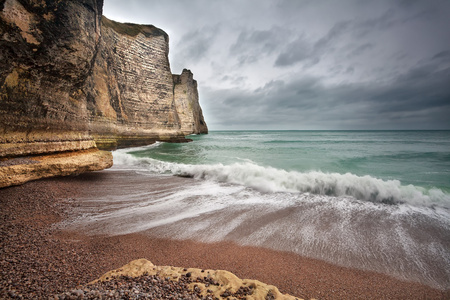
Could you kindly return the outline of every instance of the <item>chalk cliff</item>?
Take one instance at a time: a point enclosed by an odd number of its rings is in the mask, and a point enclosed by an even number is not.
[[[203,133],[207,133],[208,129],[204,120],[202,110],[199,104],[198,97],[197,83],[193,78],[192,71],[184,69],[181,75],[173,75],[174,87],[174,93],[175,105],[180,119],[181,129],[185,135],[193,133],[198,134]]]
[[[89,120],[90,112],[87,108],[86,94],[84,89],[85,83],[91,72],[98,50],[101,32],[102,1],[87,0],[81,1],[36,1],[2,0],[0,4],[0,131],[0,157],[88,149],[96,146],[89,132]]]
[[[102,17],[102,35],[100,40],[99,51],[94,64],[92,76],[87,80],[87,108],[90,112],[90,129],[99,147],[108,148],[147,144],[155,140],[171,140],[182,141],[185,135],[195,132],[181,131],[181,124],[177,108],[174,101],[174,84],[168,58],[169,47],[168,43],[169,37],[165,32],[153,26],[147,25],[123,24],[115,22]]]
[[[198,101],[197,86],[191,72],[185,71],[180,75],[172,75],[168,58],[169,38],[165,32],[151,25],[124,24],[112,21],[102,16],[103,0],[40,1],[28,0],[0,0],[0,158],[85,150],[94,148],[105,149],[149,144],[157,140],[176,142],[186,141],[185,136],[192,133],[208,133]]]

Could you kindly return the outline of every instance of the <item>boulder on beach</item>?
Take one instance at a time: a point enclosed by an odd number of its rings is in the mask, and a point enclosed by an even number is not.
[[[245,279],[241,279],[232,273],[224,270],[215,270],[192,268],[187,268],[168,266],[157,266],[145,259],[137,259],[122,267],[108,272],[96,280],[90,283],[90,285],[98,285],[113,280],[120,280],[120,278],[149,276],[150,277],[154,276],[175,282],[181,282],[185,283],[189,290],[199,297],[225,299],[229,297],[251,299],[300,299],[290,295],[282,294],[277,287],[263,283],[257,280]],[[155,278],[152,282],[156,283]]]

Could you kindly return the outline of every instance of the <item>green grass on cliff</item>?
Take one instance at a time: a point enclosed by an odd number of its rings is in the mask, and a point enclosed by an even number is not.
[[[109,19],[102,15],[102,25],[106,27],[112,28],[114,30],[118,33],[134,37],[141,33],[147,37],[154,36],[163,36],[167,41],[168,37],[166,32],[152,25],[144,25],[128,23],[122,23],[114,21]]]

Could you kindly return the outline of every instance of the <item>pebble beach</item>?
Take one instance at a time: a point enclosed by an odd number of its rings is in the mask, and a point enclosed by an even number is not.
[[[188,240],[159,239],[135,233],[116,236],[88,236],[82,232],[63,230],[58,224],[69,218],[73,218],[77,207],[77,196],[81,190],[85,193],[95,189],[96,181],[105,180],[102,172],[95,172],[73,177],[57,178],[30,182],[20,186],[0,189],[0,299],[91,299],[100,299],[99,288],[88,284],[110,270],[116,269],[136,259],[146,258],[156,265],[175,266],[186,268],[213,269],[227,270],[242,278],[251,278],[277,287],[282,293],[305,299],[450,299],[450,292],[436,289],[418,283],[402,281],[383,274],[342,267],[290,253],[249,246],[240,246],[230,242],[204,243]],[[116,291],[108,296],[112,299],[120,299],[134,291],[130,282],[146,280],[147,285],[166,286],[176,289],[180,299],[199,299],[198,293],[187,291],[183,283],[175,288],[173,284],[157,277],[134,279],[124,277],[115,283]],[[170,299],[162,290],[146,299]],[[225,295],[230,299],[239,297],[231,295]]]

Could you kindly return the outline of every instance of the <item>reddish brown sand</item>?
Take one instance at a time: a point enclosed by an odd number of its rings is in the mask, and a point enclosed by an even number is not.
[[[78,285],[84,285],[109,270],[117,268],[137,258],[145,258],[157,265],[173,265],[177,266],[227,270],[235,273],[238,277],[255,279],[277,286],[281,292],[307,299],[311,298],[324,299],[450,299],[450,291],[440,291],[420,284],[400,281],[385,275],[336,266],[320,261],[303,257],[293,254],[252,247],[243,247],[230,243],[204,244],[192,241],[176,241],[150,238],[138,234],[110,237],[89,237],[80,232],[63,232],[51,225],[66,218],[71,212],[71,208],[77,205],[77,193],[81,190],[95,189],[96,176],[101,176],[101,172],[77,177],[61,178],[31,182],[21,186],[0,189],[0,298],[12,298],[18,295],[28,298],[42,298],[73,289]]]

